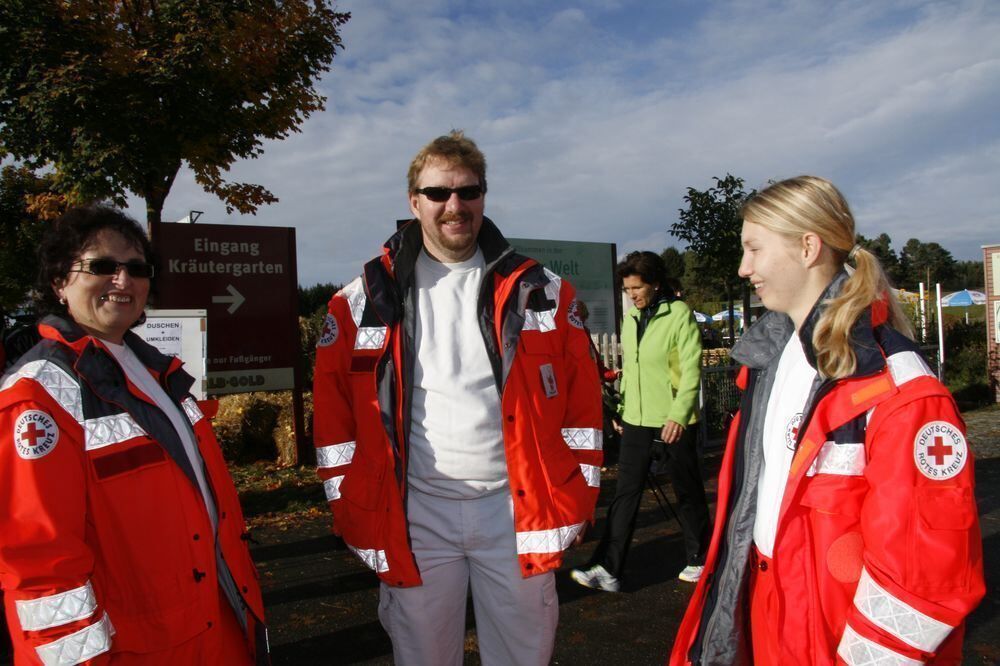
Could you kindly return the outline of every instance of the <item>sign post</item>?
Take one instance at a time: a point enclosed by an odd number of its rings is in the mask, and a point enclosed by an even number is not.
[[[987,331],[987,363],[989,379],[995,401],[1000,403],[1000,244],[982,245],[986,296],[985,315]]]
[[[297,275],[294,228],[238,225],[196,224],[160,224],[156,252],[161,256],[156,307],[176,309],[204,309],[208,318],[207,371],[207,394],[214,395],[255,391],[292,390],[297,446],[300,462],[311,448],[305,439],[300,360]]]

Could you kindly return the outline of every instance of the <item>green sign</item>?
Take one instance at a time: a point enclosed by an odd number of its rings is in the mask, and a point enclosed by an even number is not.
[[[617,300],[613,276],[616,257],[616,249],[614,243],[607,243],[507,238],[515,250],[534,259],[561,277],[568,280],[576,289],[577,299],[585,303],[590,315],[586,323],[591,333],[617,333],[618,321],[615,306]]]

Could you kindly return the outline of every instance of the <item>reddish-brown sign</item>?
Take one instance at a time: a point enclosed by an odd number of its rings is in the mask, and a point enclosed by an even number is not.
[[[159,293],[155,303],[156,308],[185,309],[205,309],[208,314],[207,357],[208,393],[216,394],[293,388],[299,343],[297,316],[297,287],[294,228],[201,224],[162,224],[158,236],[159,271],[157,277]]]

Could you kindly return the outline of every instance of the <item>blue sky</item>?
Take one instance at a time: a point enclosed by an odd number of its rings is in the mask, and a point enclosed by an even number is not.
[[[199,190],[188,171],[181,172],[164,209],[164,219],[179,219],[192,209],[205,211],[202,222],[293,226],[297,228],[299,283],[344,282],[355,276],[394,228],[394,219],[408,217],[404,176],[412,154],[433,137],[459,127],[478,142],[488,159],[487,213],[509,236],[616,242],[620,252],[682,245],[667,234],[688,186],[705,189],[726,172],[745,178],[748,188],[805,172],[828,177],[846,193],[863,235],[890,234],[897,251],[910,237],[939,242],[960,259],[980,259],[980,245],[1000,242],[1000,4],[994,1],[947,2],[891,1],[806,2],[583,0],[577,2],[406,0],[343,0],[337,7],[354,15],[343,31],[345,48],[321,83],[328,109],[306,121],[300,134],[267,145],[263,158],[236,165],[231,177],[268,186],[282,200],[252,216],[226,215],[223,205]],[[144,218],[142,205],[134,201],[131,213]]]

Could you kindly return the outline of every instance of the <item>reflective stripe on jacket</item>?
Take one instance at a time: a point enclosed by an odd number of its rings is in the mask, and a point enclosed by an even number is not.
[[[859,368],[850,378],[820,384],[811,397],[797,435],[797,446],[782,503],[771,570],[778,590],[781,664],[960,663],[965,618],[984,595],[981,541],[974,495],[973,464],[963,422],[950,395],[930,371],[913,343],[886,325],[884,305],[866,313],[851,332]],[[753,526],[753,507],[761,463],[759,426],[770,389],[768,376],[793,328],[786,316],[769,312],[747,334],[739,383],[744,390],[740,413],[732,424],[720,474],[716,523],[704,571],[674,642],[670,664],[749,663],[750,640],[745,631],[748,600],[745,593]],[[799,338],[809,342],[816,317],[811,317]],[[806,356],[814,363],[810,344]]]
[[[118,651],[148,653],[175,647],[219,622],[219,614],[234,612],[228,605],[220,607],[218,557],[228,566],[227,588],[247,614],[251,648],[263,635],[263,607],[255,568],[248,552],[244,522],[238,498],[210,424],[188,391],[193,381],[176,358],[164,356],[130,332],[124,339],[189,419],[218,509],[218,552],[207,510],[188,458],[167,416],[135,388],[103,345],[68,321],[48,316],[39,328],[44,339],[17,362],[5,377],[0,392],[0,577],[17,664],[97,663]],[[266,649],[261,642],[257,652],[266,660]]]
[[[478,307],[481,331],[501,398],[501,416],[520,567],[525,577],[558,568],[563,552],[592,517],[599,489],[602,455],[601,404],[598,372],[589,352],[589,341],[575,312],[573,287],[532,260],[514,253],[495,226],[485,218],[478,241],[487,262]],[[325,327],[318,343],[314,384],[314,431],[318,470],[334,516],[334,529],[360,559],[390,585],[413,586],[421,582],[410,547],[404,506],[414,353],[413,268],[423,243],[419,224],[411,221],[386,243],[384,255],[366,264],[364,274],[331,298]]]

